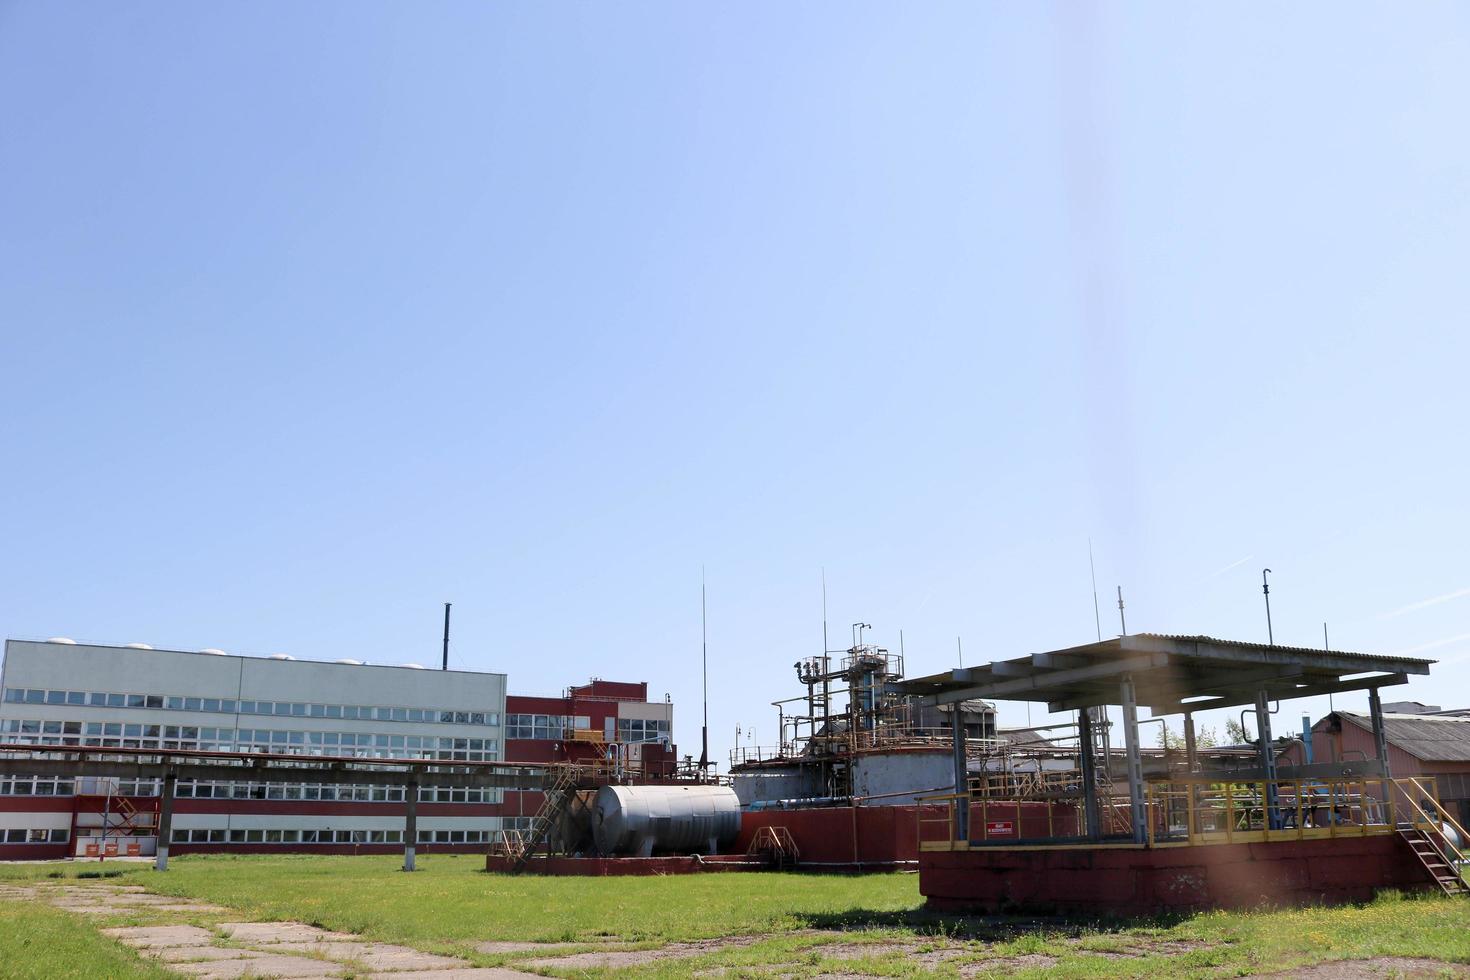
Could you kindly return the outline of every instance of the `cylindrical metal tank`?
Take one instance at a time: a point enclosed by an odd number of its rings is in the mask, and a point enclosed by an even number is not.
[[[651,855],[654,851],[684,853],[713,853],[734,840],[740,829],[740,805],[735,792],[730,787],[706,785],[650,785],[646,786],[604,786],[599,789],[593,809],[593,835],[598,851],[604,855],[622,854]]]

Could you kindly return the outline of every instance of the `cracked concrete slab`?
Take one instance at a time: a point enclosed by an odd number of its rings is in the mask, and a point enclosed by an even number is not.
[[[467,967],[462,969],[376,973],[360,976],[356,980],[545,980],[537,975],[504,968]]]
[[[231,980],[244,977],[289,980],[342,975],[344,964],[301,957],[266,955],[253,958],[169,964],[171,969],[185,974],[210,980]]]
[[[151,949],[144,952],[151,957],[167,963],[259,958],[268,955],[257,951],[233,947],[213,946],[172,946]]]
[[[196,946],[211,945],[215,937],[211,931],[198,927],[186,925],[165,925],[163,926],[125,927],[102,929],[102,933],[135,948],[144,949],[171,946]]]
[[[220,929],[233,940],[250,945],[269,944],[285,942],[321,942],[360,941],[361,937],[354,934],[334,932],[297,922],[229,922],[218,925]]]
[[[297,952],[341,961],[350,960],[372,970],[439,970],[456,967],[467,967],[472,965],[461,959],[422,952],[413,948],[384,943],[340,941],[336,942],[288,942],[268,944],[264,947],[273,952],[277,950]]]

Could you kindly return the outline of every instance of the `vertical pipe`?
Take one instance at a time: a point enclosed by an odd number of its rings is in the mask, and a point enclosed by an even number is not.
[[[449,647],[450,617],[451,603],[445,602],[443,642],[442,665],[441,669],[447,671],[448,665]]]
[[[176,774],[171,767],[164,772],[157,832],[155,871],[167,871],[169,845],[171,838],[171,827],[175,794]]]
[[[1101,835],[1100,816],[1097,797],[1096,761],[1094,754],[1094,738],[1092,708],[1084,708],[1079,711],[1079,761],[1081,776],[1085,821],[1085,835],[1089,841],[1097,841]]]
[[[961,716],[960,704],[955,702],[952,706],[952,749],[954,772],[954,792],[957,798],[954,802],[956,817],[954,828],[954,841],[969,841],[969,797],[965,731]]]
[[[709,764],[708,751],[708,717],[707,654],[707,626],[706,589],[703,566],[702,568],[701,591],[702,664],[702,684],[703,716],[701,734],[701,753],[699,767],[702,774],[706,772]]]
[[[1276,766],[1272,740],[1268,692],[1263,689],[1257,692],[1255,711],[1260,742],[1260,760],[1265,782],[1267,829],[1276,830],[1281,828],[1282,820],[1278,803],[1278,790],[1276,782]]]
[[[1381,784],[1382,798],[1386,806],[1390,801],[1391,783],[1391,774],[1380,693],[1379,687],[1369,688],[1370,719],[1377,757],[1382,765],[1383,773]],[[1384,819],[1391,820],[1389,814],[1385,810]]]
[[[1313,734],[1310,716],[1304,714],[1302,718],[1303,761],[1305,765],[1313,765],[1314,759]]]
[[[1127,770],[1134,842],[1141,844],[1146,841],[1147,827],[1147,817],[1138,726],[1136,692],[1131,674],[1124,674],[1120,683]]]
[[[416,780],[410,780],[405,787],[405,804],[404,859],[403,870],[410,872],[415,871],[415,863],[417,836],[417,809],[419,793],[419,786]]]

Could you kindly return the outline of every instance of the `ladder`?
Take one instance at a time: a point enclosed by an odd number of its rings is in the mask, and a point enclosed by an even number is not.
[[[511,874],[518,874],[523,871],[533,856],[547,841],[561,816],[566,810],[571,798],[576,796],[576,787],[580,774],[579,767],[572,765],[556,765],[548,768],[548,774],[552,777],[544,792],[542,804],[524,838],[516,838],[520,853],[514,854],[514,862],[511,868]],[[506,843],[508,849],[513,845],[508,837]]]

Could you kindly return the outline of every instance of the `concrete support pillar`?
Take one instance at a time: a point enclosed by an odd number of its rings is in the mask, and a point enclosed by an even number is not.
[[[1260,742],[1260,762],[1265,782],[1267,827],[1274,830],[1283,828],[1283,821],[1279,805],[1279,792],[1276,784],[1277,772],[1270,717],[1269,694],[1265,689],[1257,691],[1255,711]]]
[[[1082,708],[1078,716],[1079,746],[1079,763],[1085,820],[1085,835],[1088,840],[1095,841],[1101,837],[1101,826],[1097,795],[1094,722],[1092,715],[1094,708]]]
[[[1137,843],[1145,843],[1147,839],[1147,807],[1143,777],[1138,725],[1136,692],[1131,674],[1124,674],[1120,684],[1126,756],[1126,764],[1132,821],[1133,840]]]
[[[410,872],[415,871],[415,860],[417,837],[417,811],[419,788],[417,781],[411,781],[405,787],[405,820],[404,843],[404,859],[403,870]]]
[[[966,738],[961,706],[958,702],[952,706],[952,755],[954,779],[955,807],[954,840],[967,842],[969,838],[969,783]]]
[[[172,831],[172,821],[176,784],[176,773],[171,769],[167,769],[163,775],[156,846],[155,870],[166,872]]]
[[[1385,803],[1384,821],[1392,820],[1387,806],[1392,802],[1391,797],[1392,789],[1390,765],[1384,723],[1382,706],[1379,687],[1369,688],[1370,723],[1374,740],[1376,757],[1382,765],[1383,775],[1381,786],[1381,798]]]

